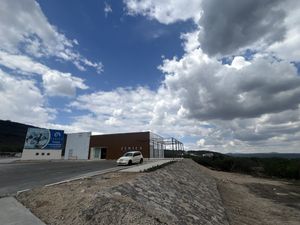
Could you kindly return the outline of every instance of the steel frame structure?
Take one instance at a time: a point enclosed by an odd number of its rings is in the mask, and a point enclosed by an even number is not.
[[[169,150],[173,151],[173,157],[178,156],[178,154],[176,154],[180,151],[184,151],[184,144],[176,139],[177,138],[172,137],[166,138],[161,137],[161,136],[154,133],[152,133],[152,137],[150,141],[152,142],[153,146],[155,146],[157,148],[165,150]]]

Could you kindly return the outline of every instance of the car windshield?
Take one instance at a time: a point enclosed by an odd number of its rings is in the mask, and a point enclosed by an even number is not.
[[[133,153],[127,153],[123,155],[125,156],[129,157],[127,156],[133,156]]]

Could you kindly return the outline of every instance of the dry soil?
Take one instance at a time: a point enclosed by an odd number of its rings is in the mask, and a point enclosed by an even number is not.
[[[214,171],[199,165],[190,160],[183,160],[150,173],[111,173],[91,178],[53,186],[36,189],[21,194],[16,198],[47,224],[71,225],[92,224],[168,224],[172,225],[177,224],[246,225],[300,225],[300,186],[291,181],[276,180],[259,178],[241,174]]]

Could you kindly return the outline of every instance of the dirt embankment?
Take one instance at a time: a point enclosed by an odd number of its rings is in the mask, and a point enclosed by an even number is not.
[[[85,224],[168,224],[199,224],[224,225],[228,224],[225,213],[215,180],[210,176],[205,173],[201,173],[201,167],[197,164],[190,160],[183,160],[182,162],[178,162],[151,173],[137,174],[112,173],[81,181],[79,181],[33,190],[22,194],[17,198],[36,215],[48,224],[70,224],[74,225]]]
[[[210,170],[202,166],[202,171],[211,175],[216,178],[218,186],[229,221],[231,225],[293,225],[300,225],[300,186],[294,182],[290,181],[290,182],[279,180],[275,180],[252,177],[252,176],[240,174],[215,171]]]
[[[54,186],[41,188],[20,194],[17,198],[36,215],[48,224],[66,225],[95,224],[143,224],[147,225],[156,224],[180,224],[239,225],[300,225],[300,186],[284,181],[257,178],[247,175],[213,171],[201,166],[190,160],[184,160],[150,173],[112,173],[87,179]]]

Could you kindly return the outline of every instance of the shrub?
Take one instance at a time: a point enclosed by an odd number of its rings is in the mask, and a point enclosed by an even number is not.
[[[263,174],[269,176],[284,178],[295,179],[300,179],[300,159],[294,159],[272,158],[243,158],[227,156],[221,156],[209,158],[198,156],[193,156],[189,158],[191,158],[196,162],[202,165],[213,169],[225,171],[230,172],[238,172],[256,175]]]

